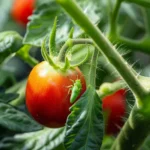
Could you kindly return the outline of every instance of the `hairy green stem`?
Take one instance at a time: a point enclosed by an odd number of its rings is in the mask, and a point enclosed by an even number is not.
[[[58,60],[61,61],[65,61],[65,58],[67,50],[69,47],[79,44],[93,44],[93,41],[90,39],[68,39],[62,47],[58,56]]]
[[[88,18],[79,7],[75,2],[74,0],[56,0],[72,17],[93,40],[95,43],[98,49],[99,50],[103,53],[113,66],[116,68],[128,85],[130,89],[131,89],[137,100],[134,107],[131,112],[128,120],[116,139],[116,140],[112,148],[112,150],[135,150],[139,148],[139,147],[142,143],[149,133],[150,127],[149,128],[150,120],[150,113],[149,106],[150,108],[149,99],[149,94],[146,88],[144,88],[137,78],[134,71],[133,72],[131,68],[120,55],[112,44],[110,43],[96,26],[94,26]],[[146,109],[139,106],[143,106],[147,108]],[[143,127],[142,129],[141,131],[141,127]]]
[[[121,6],[121,2],[123,2],[121,0],[117,0],[113,11],[110,19],[110,34],[109,32],[110,38],[112,34],[113,35],[117,34],[117,19],[119,10]]]
[[[125,89],[127,85],[126,84],[123,80],[118,80],[118,81],[111,83],[106,83],[106,82],[100,86],[99,90],[97,90],[97,92],[100,98],[101,97],[102,98],[108,95],[112,94],[117,91],[121,89]]]
[[[87,85],[89,85],[89,84],[93,86],[94,88],[96,85],[95,81],[96,83],[96,76],[97,62],[98,57],[99,53],[99,52],[95,47],[95,50],[94,50],[90,65],[89,73],[88,82],[87,80]]]
[[[131,112],[129,117],[118,136],[113,145],[111,149],[112,150],[136,150],[141,146],[145,139],[148,135],[150,130],[150,120],[149,118],[150,116],[147,116],[141,112],[140,113],[140,109],[135,106],[134,107]]]
[[[150,52],[150,37],[146,35],[146,37],[145,35],[142,39],[138,40],[129,39],[121,36],[116,36],[116,37],[114,36],[113,38],[109,39],[113,42],[115,41],[118,45],[121,44],[121,45],[123,44],[128,48],[134,51],[139,51],[144,52],[149,54]]]
[[[110,20],[110,31],[108,35],[109,35],[109,39],[113,42],[119,43],[123,44],[122,43],[133,50],[137,51],[141,51],[146,53],[150,53],[150,37],[149,39],[150,31],[150,22],[148,16],[149,18],[150,11],[146,8],[141,9],[143,10],[143,11],[145,23],[146,32],[146,36],[143,38],[139,40],[135,40],[126,38],[118,35],[117,32],[117,28],[116,30],[117,24],[116,26],[117,21],[117,17],[118,15],[119,9],[123,0],[117,0],[116,3],[116,4],[112,13]],[[143,3],[141,0],[140,3]]]
[[[110,62],[118,71],[127,83],[129,87],[136,96],[137,97],[139,101],[136,102],[138,102],[138,106],[142,106],[142,102],[140,101],[147,93],[147,91],[141,84],[137,79],[129,65],[125,61],[120,55],[115,48],[110,42],[102,33],[89,19],[83,12],[80,7],[76,4],[74,0],[56,0],[69,14],[82,28],[94,41],[97,46],[97,47],[106,57]]]
[[[143,8],[142,10],[144,18],[145,26],[145,30],[147,31],[145,31],[147,35],[150,35],[150,19],[149,18],[150,14],[150,10],[147,8]]]
[[[135,105],[128,119],[122,129],[116,141],[115,141],[111,150],[135,150],[139,148],[137,147],[140,147],[144,140],[147,136],[149,134],[150,128],[149,123],[150,125],[150,115],[149,110],[150,106],[148,105],[141,109],[137,108],[136,105]],[[104,83],[97,92],[101,98],[102,98],[108,95],[109,94],[111,94],[122,88],[126,88],[126,84],[121,80],[120,80],[113,83]],[[138,79],[146,88],[150,89],[150,84],[149,86],[150,78],[148,77],[139,76]],[[148,109],[148,111],[147,112],[144,110]],[[149,102],[149,97],[148,100]],[[105,89],[106,87],[106,91]]]
[[[116,81],[112,83],[108,82],[108,83],[106,82],[101,85],[99,89],[100,90],[97,90],[98,95],[102,98],[110,94],[112,94],[120,89],[127,89],[127,84],[123,81],[125,80],[119,80],[117,81]],[[149,77],[139,76],[138,75],[138,79],[142,84],[145,88],[150,89],[150,85],[149,82],[150,84],[150,79]]]
[[[150,24],[149,17],[150,11],[146,8],[142,8],[142,11],[144,16],[145,26],[146,34],[142,39],[136,40],[131,39],[124,37],[121,36],[117,34],[116,26],[117,16],[119,9],[121,5],[122,0],[117,0],[112,16],[110,19],[110,34],[109,32],[108,36],[111,41],[116,43],[117,44],[121,43],[121,45],[123,44],[129,48],[130,48],[135,51],[141,51],[146,53],[150,53]]]
[[[16,56],[17,56],[27,63],[29,65],[32,67],[33,67],[39,63],[37,60],[32,57],[29,56],[29,54],[27,58],[26,56],[19,54],[21,53],[17,53]]]
[[[32,67],[33,67],[39,63],[36,59],[31,56],[30,57],[29,51],[31,47],[30,45],[24,45],[16,54],[16,56],[20,57],[20,58]]]

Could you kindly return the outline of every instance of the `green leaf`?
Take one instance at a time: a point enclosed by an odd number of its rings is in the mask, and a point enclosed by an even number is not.
[[[49,3],[51,1],[49,0],[36,0],[36,6],[39,6],[44,4],[45,3]]]
[[[81,97],[71,108],[71,113],[68,118],[67,123],[65,141],[65,148],[68,150],[86,150],[84,149],[93,150],[100,150],[100,149],[102,142],[104,131],[104,125],[102,111],[101,101],[93,87],[89,85],[88,89],[87,90]]]
[[[24,41],[25,44],[29,44],[37,46],[40,46],[41,44],[41,43],[46,35],[49,34],[52,28],[55,16],[57,16],[61,9],[60,8],[55,2],[52,2],[48,3],[41,5],[36,9],[34,13],[30,18],[31,21],[29,23],[27,27],[27,31],[25,36]],[[64,21],[65,23],[65,20]],[[61,36],[61,33],[60,34]]]
[[[37,46],[40,46],[44,38],[48,33],[49,36],[49,34],[52,29],[54,20],[57,15],[58,19],[58,25],[57,29],[56,38],[57,43],[64,42],[69,37],[67,36],[69,33],[71,28],[74,27],[75,30],[74,33],[75,38],[81,34],[80,28],[73,24],[73,23],[70,17],[67,16],[66,13],[64,13],[60,6],[56,4],[55,0],[51,0],[50,2],[44,2],[39,5],[32,16],[30,18],[31,21],[29,23],[27,27],[27,31],[25,36],[24,41],[25,44],[29,44]],[[100,19],[99,17],[100,15],[101,2],[100,4],[99,0],[93,1],[95,2],[88,0],[84,0],[82,1],[78,1],[81,6],[86,14],[88,14],[88,15],[94,23],[97,23]]]
[[[0,93],[0,102],[7,103],[15,99],[20,95],[16,93],[2,93],[4,94]]]
[[[7,150],[53,150],[57,148],[62,148],[58,150],[66,150],[62,147],[64,146],[60,143],[62,143],[64,139],[64,128],[53,129],[43,128],[45,129],[35,132],[20,134],[16,134],[15,136],[7,138],[4,138],[0,143],[0,149]]]
[[[7,23],[8,23],[9,18],[10,14],[10,9],[12,6],[13,0],[9,1],[9,4],[8,1],[4,0],[0,0],[0,11],[1,9],[0,14],[0,31],[2,31]]]
[[[6,86],[6,82],[9,82],[10,85],[16,82],[13,72],[9,69],[6,70],[2,65],[0,68],[0,86],[4,86],[2,87]]]
[[[139,150],[149,150],[150,148],[150,136],[148,136],[145,141],[144,143]]]
[[[4,32],[1,32],[0,35],[0,62],[1,64],[3,60],[11,54],[19,50],[22,46],[22,37],[17,33],[13,31],[8,31]]]
[[[95,1],[88,0],[84,0],[80,1],[82,0],[77,0],[77,2],[81,7],[85,14],[88,15],[88,16],[92,22],[97,24],[100,20],[101,14],[103,10],[103,7],[105,0],[93,0]]]
[[[18,132],[29,132],[41,129],[41,126],[34,121],[32,119],[22,112],[21,112],[13,107],[7,104],[1,103],[0,101],[0,126],[4,127],[10,130]]]

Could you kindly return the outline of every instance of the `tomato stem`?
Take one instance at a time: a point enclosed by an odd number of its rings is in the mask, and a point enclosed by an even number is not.
[[[114,42],[118,44],[120,43],[122,46],[122,42],[124,46],[125,45],[129,48],[130,48],[134,51],[141,51],[146,53],[150,53],[150,37],[149,39],[150,35],[150,22],[148,20],[150,19],[148,19],[150,12],[147,8],[142,8],[144,20],[145,22],[145,27],[147,32],[145,32],[146,34],[143,38],[139,40],[135,40],[124,37],[123,37],[117,33],[117,29],[116,26],[117,28],[116,22],[117,24],[117,18],[119,10],[120,7],[122,2],[124,1],[121,0],[117,0],[116,3],[114,10],[112,14],[110,14],[111,18],[110,19],[110,31],[108,35],[109,39],[114,43]]]
[[[136,103],[133,109],[127,122],[121,131],[112,149],[113,150],[117,149],[118,148],[118,150],[131,149],[137,149],[147,136],[148,134],[148,130],[150,129],[146,128],[150,125],[147,122],[149,117],[145,118],[144,117],[143,112],[140,110],[144,111],[144,108],[139,107],[143,104],[143,100],[142,102],[141,99],[146,100],[147,95],[148,97],[148,92],[138,80],[135,74],[135,73],[128,64],[120,55],[115,48],[105,37],[97,27],[93,25],[89,19],[85,15],[75,2],[76,1],[61,0],[57,0],[57,1],[72,17],[83,29],[87,34],[89,34],[94,41],[97,45],[98,50],[100,50],[107,58],[121,75],[124,79],[136,97]],[[145,126],[144,129],[145,131],[140,130],[141,126],[143,126],[143,122]],[[138,134],[139,131],[142,134]],[[117,147],[119,143],[119,148]]]
[[[113,145],[111,149],[112,150],[137,150],[141,145],[144,141],[145,139],[148,135],[150,130],[150,125],[149,127],[150,121],[149,116],[147,116],[141,112],[141,110],[135,106],[134,107],[131,112],[129,117],[118,136]]]
[[[94,88],[96,85],[95,81],[96,83],[96,74],[97,64],[97,60],[99,55],[99,51],[95,48],[95,50],[94,50],[90,65],[89,74],[88,78],[87,79],[87,85],[89,85],[89,84],[93,86]]]
[[[121,75],[127,83],[129,87],[137,98],[137,103],[139,107],[142,105],[141,98],[142,100],[144,96],[147,95],[148,92],[141,84],[137,79],[131,68],[128,64],[120,55],[115,48],[110,42],[102,33],[89,19],[83,12],[79,6],[77,5],[75,1],[61,0],[56,0],[72,17],[82,28],[87,34],[89,34],[94,41],[97,46],[98,50],[104,54],[111,63]]]
[[[123,81],[125,80],[119,80],[117,81],[116,81],[112,83],[108,83],[106,82],[101,85],[99,89],[100,90],[97,90],[98,95],[102,98],[119,90],[120,89],[127,89],[127,84]],[[149,82],[150,84],[150,79],[149,77],[139,76],[138,75],[138,79],[142,84],[145,88],[150,89],[150,85]]]
[[[112,150],[125,150],[130,149],[135,150],[139,148],[139,147],[142,143],[149,133],[150,128],[149,126],[150,122],[149,109],[150,104],[149,100],[150,96],[148,90],[142,85],[138,79],[138,76],[135,75],[135,73],[129,65],[120,55],[115,48],[111,43],[102,33],[89,19],[83,12],[79,6],[77,5],[75,1],[69,0],[56,0],[69,14],[88,35],[92,38],[96,45],[98,50],[104,54],[109,61],[113,65],[123,78],[135,96],[136,97],[136,101],[135,105],[130,114],[129,118],[126,122],[125,125],[119,134],[112,148]],[[144,105],[144,107],[140,106]],[[141,131],[141,127],[143,127],[142,129]]]
[[[117,0],[112,14],[110,20],[110,32],[109,34],[110,38],[112,34],[113,36],[117,34],[117,19],[119,10],[121,6],[122,0]]]
[[[145,35],[142,39],[138,40],[135,40],[131,39],[118,35],[114,35],[112,38],[112,36],[108,38],[111,40],[111,41],[117,43],[118,45],[121,44],[122,46],[122,42],[127,48],[131,48],[132,51],[139,51],[144,52],[149,54],[150,52],[150,39],[148,35]]]
[[[146,31],[145,32],[147,35],[148,37],[150,34],[150,22],[149,18],[150,14],[150,10],[149,9],[144,7],[143,9],[142,7],[143,17],[144,17],[145,29]]]
[[[16,56],[20,57],[20,58],[30,65],[32,67],[33,67],[39,63],[38,60],[37,60],[31,56],[30,57],[29,51],[31,47],[31,46],[28,45],[24,45],[16,54]]]
[[[111,83],[106,83],[106,82],[100,86],[99,90],[97,90],[98,95],[102,98],[108,95],[112,94],[121,89],[125,89],[127,85],[126,84],[123,80],[118,80],[118,81]]]

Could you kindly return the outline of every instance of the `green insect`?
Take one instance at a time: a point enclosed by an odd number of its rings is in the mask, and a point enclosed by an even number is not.
[[[82,87],[81,81],[78,79],[74,82],[74,84],[71,89],[72,90],[70,100],[71,103],[73,103],[79,95],[81,91]]]

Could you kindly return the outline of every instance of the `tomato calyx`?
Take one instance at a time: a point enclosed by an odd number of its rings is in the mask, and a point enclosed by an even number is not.
[[[56,70],[61,70],[62,72],[66,72],[67,70],[71,68],[70,63],[67,57],[66,58],[65,63],[61,62],[60,63],[57,59],[57,57],[53,57],[52,59],[52,56],[48,54],[47,49],[46,51],[45,41],[46,40],[44,40],[41,47],[41,52],[44,59],[44,60],[48,62],[50,66],[51,66]]]
[[[55,40],[56,36],[57,18],[56,16],[54,22],[50,35],[50,36],[48,41],[46,36],[44,40],[43,41],[41,47],[41,52],[44,59],[46,61],[55,69],[58,70],[62,70],[60,71],[65,72],[70,69],[73,68],[80,66],[82,64],[87,61],[88,57],[89,59],[90,52],[89,47],[87,53],[83,60],[76,64],[71,64],[69,59],[68,54],[69,53],[71,49],[70,49],[73,45],[73,39],[72,41],[73,33],[73,27],[71,30],[69,34],[69,38],[66,42],[61,49],[59,53],[57,52],[56,48],[56,44]],[[63,60],[60,59],[60,55],[63,55],[65,59]],[[64,53],[64,49],[68,47],[69,44],[69,50],[66,50]],[[49,44],[47,50],[47,40]],[[63,54],[62,52],[63,50]],[[79,43],[80,45],[80,42]]]

